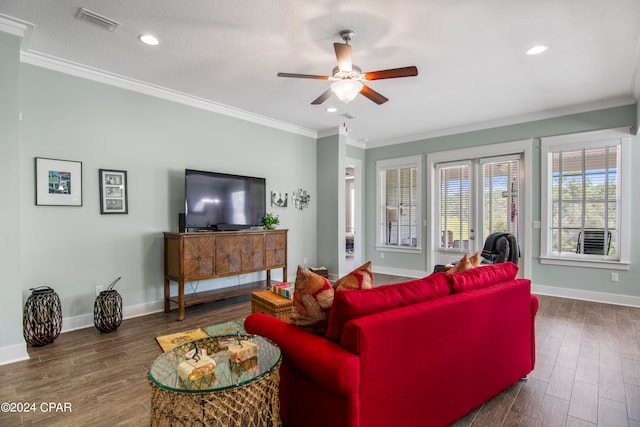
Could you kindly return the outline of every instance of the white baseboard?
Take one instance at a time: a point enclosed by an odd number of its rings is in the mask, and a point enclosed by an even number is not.
[[[123,307],[123,319],[133,318],[159,312],[164,310],[164,301],[155,301],[136,305]],[[67,332],[94,326],[94,322],[93,313],[77,316],[64,318],[63,316],[61,333]]]
[[[3,365],[29,359],[26,343],[21,343],[19,344],[11,345],[0,348],[0,365]]]
[[[532,293],[536,294],[580,300],[602,303],[626,306],[640,308],[640,297],[625,295],[574,289],[555,287],[543,285],[538,285],[532,284]]]
[[[430,273],[424,271],[416,270],[410,270],[398,268],[389,267],[381,266],[376,266],[371,268],[374,273],[386,274],[391,275],[408,277],[413,278],[421,278],[426,276]]]
[[[27,351],[27,343],[13,345],[4,347],[0,347],[0,365],[3,365],[29,359],[29,355]],[[123,307],[123,319],[133,318],[162,311],[164,310],[164,301],[156,301],[154,302],[146,303],[127,307]],[[62,324],[61,333],[63,333],[94,326],[93,314],[84,314],[84,315],[62,318]]]

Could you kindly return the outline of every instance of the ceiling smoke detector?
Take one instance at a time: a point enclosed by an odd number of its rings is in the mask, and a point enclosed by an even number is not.
[[[103,16],[96,13],[80,7],[77,12],[75,16],[77,19],[93,24],[111,32],[115,32],[121,24],[118,22]]]

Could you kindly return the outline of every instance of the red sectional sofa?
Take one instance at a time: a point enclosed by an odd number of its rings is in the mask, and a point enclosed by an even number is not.
[[[336,291],[326,336],[316,335],[267,315],[258,313],[250,315],[245,321],[246,331],[272,339],[282,350],[280,395],[282,420],[288,427],[331,426],[377,427],[382,426],[447,426],[533,371],[535,361],[534,321],[538,306],[538,299],[531,294],[529,279],[516,279],[517,267],[510,263],[485,266],[454,274],[438,273],[416,280],[364,290]]]

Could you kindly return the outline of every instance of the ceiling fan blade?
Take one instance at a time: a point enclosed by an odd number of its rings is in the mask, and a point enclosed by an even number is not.
[[[313,105],[317,105],[321,104],[325,101],[331,96],[333,92],[332,92],[331,88],[330,88],[313,101],[310,103]]]
[[[300,78],[315,79],[324,80],[328,80],[329,78],[328,76],[312,75],[306,74],[286,73],[278,73],[277,76],[280,77]]]
[[[406,67],[378,71],[372,72],[368,72],[364,74],[364,79],[369,80],[388,79],[393,78],[417,76],[418,71],[416,66],[410,66]]]
[[[336,55],[338,67],[342,71],[352,71],[352,63],[351,46],[347,44],[339,43],[334,43],[334,47]]]
[[[387,98],[376,91],[365,85],[364,84],[360,93],[361,94],[369,99],[379,105],[384,103],[388,101],[388,98]]]

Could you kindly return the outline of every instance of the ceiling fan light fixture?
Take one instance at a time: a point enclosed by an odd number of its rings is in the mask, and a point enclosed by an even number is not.
[[[363,83],[359,80],[348,79],[340,80],[335,82],[330,86],[335,95],[343,102],[347,104],[353,100],[359,94],[363,87]]]

